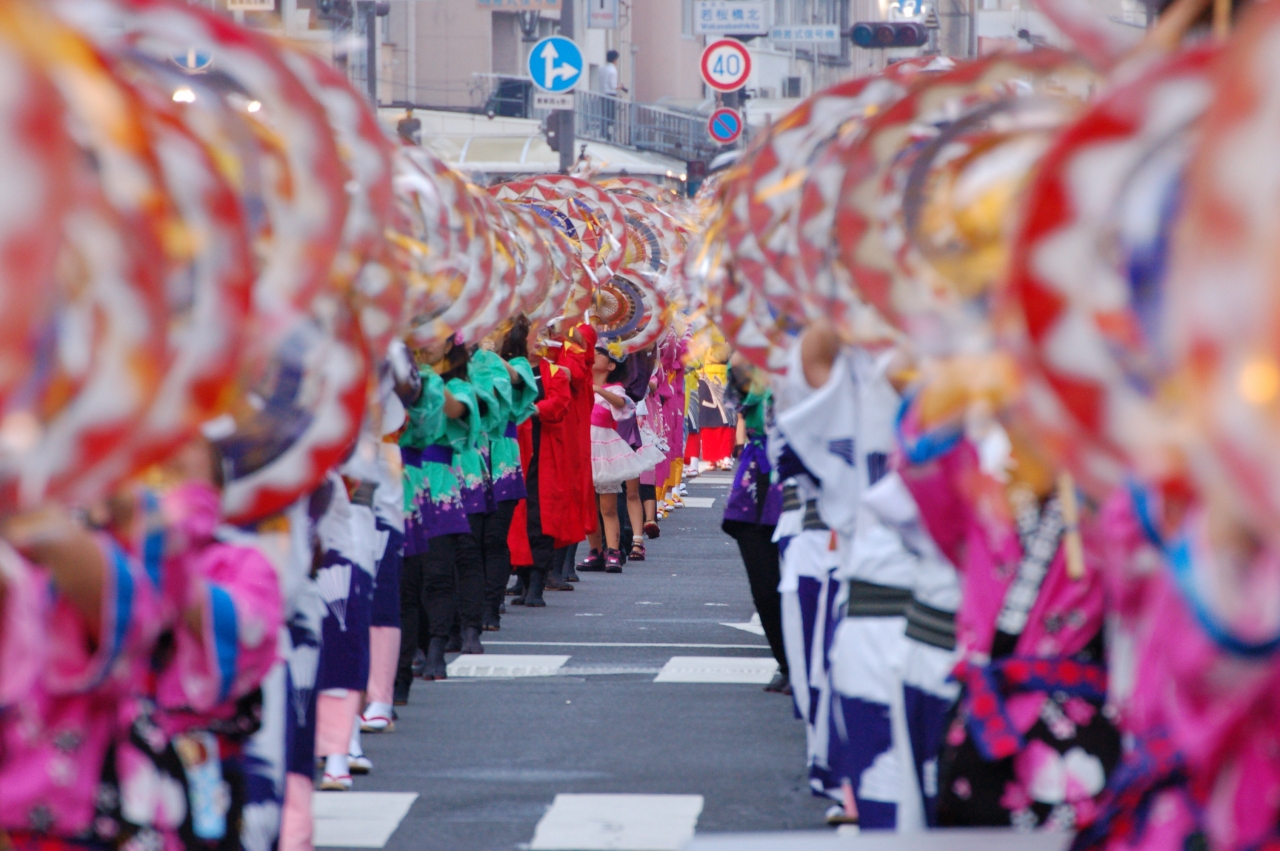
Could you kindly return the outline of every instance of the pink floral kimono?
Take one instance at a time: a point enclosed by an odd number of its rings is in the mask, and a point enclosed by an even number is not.
[[[1275,647],[1239,646],[1229,637],[1213,640],[1217,627],[1202,620],[1178,580],[1174,560],[1190,554],[1201,565],[1210,561],[1195,535],[1180,553],[1180,543],[1162,541],[1155,522],[1155,497],[1135,485],[1115,493],[1101,512],[1112,600],[1130,653],[1122,666],[1127,683],[1120,700],[1122,727],[1129,736],[1122,766],[1111,778],[1098,822],[1077,838],[1076,848],[1167,849],[1207,847],[1229,851],[1275,843],[1280,812],[1280,658]],[[1280,561],[1274,552],[1264,552],[1245,581],[1250,584],[1242,599],[1261,601],[1253,612],[1240,612],[1241,628],[1250,627],[1280,599]]]
[[[175,735],[222,728],[237,715],[236,702],[254,690],[276,659],[276,640],[282,617],[278,580],[271,565],[255,551],[216,543],[211,536],[218,517],[218,494],[209,486],[188,484],[176,489],[144,511],[148,528],[134,557],[104,534],[100,539],[107,568],[100,630],[91,635],[81,615],[58,595],[44,571],[28,564],[23,582],[6,582],[6,609],[15,587],[27,598],[34,586],[43,602],[31,616],[6,621],[0,640],[0,660],[9,661],[11,646],[42,645],[41,667],[35,675],[7,663],[0,671],[0,694],[17,694],[12,677],[24,678],[25,691],[0,712],[0,825],[20,848],[70,840],[91,845],[181,848],[208,833],[209,819],[196,792],[199,767],[174,748]],[[194,631],[186,613],[198,610],[199,632]]]
[[[1104,593],[1096,525],[1082,509],[1081,528],[1085,552],[1084,577],[1070,578],[1061,542],[1065,527],[1056,498],[1012,510],[1003,485],[981,471],[975,446],[956,435],[948,439],[912,440],[903,435],[900,470],[937,545],[959,570],[963,598],[956,617],[960,661],[953,673],[963,688],[939,763],[939,825],[1011,825],[1022,828],[1077,829],[1093,820],[1097,799],[1119,757],[1120,740],[1106,707],[1107,680],[1102,632]],[[899,431],[911,434],[915,416],[908,414]]]

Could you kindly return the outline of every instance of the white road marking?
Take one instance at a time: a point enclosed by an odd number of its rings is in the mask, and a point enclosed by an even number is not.
[[[606,675],[647,674],[652,675],[660,672],[660,668],[649,666],[631,665],[586,664],[584,665],[566,666],[560,669],[558,673],[562,676],[587,676]]]
[[[716,498],[712,497],[684,497],[683,501],[686,507],[703,509],[706,508],[711,508],[715,505]]]
[[[312,805],[314,822],[314,847],[361,848],[384,848],[418,796],[414,793],[347,792],[314,792]]]
[[[765,633],[758,613],[754,613],[752,617],[748,622],[742,623],[735,622],[721,623],[720,625],[742,630],[757,635],[763,636]]]
[[[537,825],[530,847],[531,851],[679,851],[693,838],[698,818],[704,806],[703,796],[697,795],[578,794],[557,794],[553,804]]]
[[[653,682],[736,684],[767,684],[777,672],[778,666],[775,660],[769,657],[672,657],[657,676]]]
[[[480,677],[489,678],[528,677],[544,677],[555,676],[559,670],[570,657],[566,655],[515,655],[485,654],[483,655],[463,655],[456,658],[447,668],[448,676],[452,678]]]
[[[574,642],[552,641],[513,641],[485,640],[484,645],[489,646],[535,646],[580,647],[669,648],[714,649],[769,649],[767,645],[751,644],[681,643],[637,643],[615,642]]]
[[[703,604],[704,606],[713,607],[727,607],[731,604],[716,602],[708,602]]]

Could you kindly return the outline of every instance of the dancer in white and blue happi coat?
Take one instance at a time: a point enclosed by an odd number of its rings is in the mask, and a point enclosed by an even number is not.
[[[376,446],[378,455],[375,473],[377,484],[373,507],[380,550],[374,581],[370,623],[370,670],[366,695],[367,704],[360,718],[361,729],[366,732],[389,732],[393,730],[394,683],[401,638],[400,613],[400,579],[403,560],[404,534],[403,487],[398,446],[380,441]]]
[[[955,568],[938,548],[923,526],[915,500],[897,472],[891,472],[868,489],[863,501],[885,527],[893,530],[916,560],[913,594],[906,611],[906,651],[902,667],[903,703],[915,777],[923,803],[926,826],[937,826],[938,756],[942,750],[946,721],[960,690],[951,676],[959,655],[956,649],[955,614],[960,604],[960,587]]]
[[[915,558],[863,503],[864,491],[885,475],[894,445],[893,418],[898,406],[897,394],[884,376],[887,359],[878,361],[862,348],[841,349],[827,329],[811,329],[802,343],[802,367],[807,375],[824,383],[778,419],[792,449],[820,481],[818,512],[835,533],[839,559],[828,649],[830,718],[827,794],[844,803],[844,820],[856,819],[864,828],[915,829],[925,822],[914,773],[902,695],[902,673],[906,653],[905,610],[911,598]]]
[[[315,580],[327,607],[316,687],[317,699],[316,756],[326,761],[320,788],[338,791],[351,788],[350,747],[369,673],[369,627],[376,556],[374,552],[375,529],[372,508],[373,484],[353,479],[350,483],[335,472],[330,473],[323,488],[327,490],[327,504],[316,525],[320,548],[320,561]]]
[[[782,483],[783,503],[774,537],[780,553],[780,585],[783,637],[796,712],[806,725],[806,761],[811,786],[816,794],[825,796],[831,786],[828,767],[829,691],[827,652],[835,613],[832,606],[836,584],[832,578],[839,563],[831,532],[819,515],[817,504],[819,482],[788,445],[776,418],[811,394],[800,365],[800,348],[797,342],[789,356],[791,364],[785,376],[775,382],[775,420],[770,426],[768,449],[777,480]]]

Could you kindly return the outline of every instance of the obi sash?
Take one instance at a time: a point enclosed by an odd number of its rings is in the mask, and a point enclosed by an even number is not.
[[[963,659],[952,674],[965,687],[968,703],[969,715],[966,726],[979,752],[986,760],[995,761],[1015,755],[1026,746],[1025,738],[1015,728],[1005,708],[1004,699],[1014,694],[1036,692],[1060,693],[1100,703],[1106,698],[1107,676],[1104,666],[1065,658],[1006,657],[983,666]]]
[[[407,447],[401,447],[402,462],[406,464],[420,467],[425,463],[433,462],[448,465],[452,464],[454,453],[451,447],[433,444],[422,449]]]

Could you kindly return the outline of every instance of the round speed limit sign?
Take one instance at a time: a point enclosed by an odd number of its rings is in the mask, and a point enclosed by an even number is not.
[[[751,71],[751,59],[745,45],[733,39],[722,39],[708,45],[704,50],[701,60],[701,70],[704,81],[712,88],[724,92],[736,91],[744,86]]]

